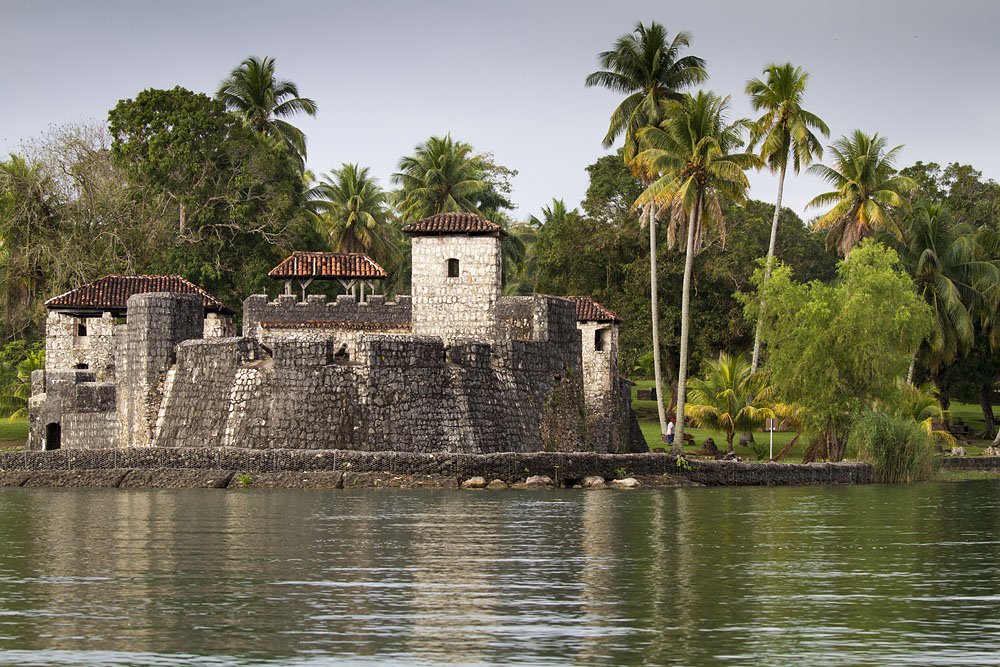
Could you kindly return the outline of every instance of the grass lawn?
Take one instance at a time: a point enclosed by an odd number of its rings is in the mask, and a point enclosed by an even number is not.
[[[0,418],[0,450],[17,450],[22,449],[27,439],[28,433],[28,418],[19,418],[11,422],[6,418]]]
[[[633,408],[638,418],[640,426],[650,448],[659,447],[669,448],[667,444],[660,442],[660,431],[655,401],[640,401],[636,399],[636,389],[654,386],[654,380],[638,380],[632,390]],[[971,428],[968,444],[964,445],[969,455],[980,455],[990,441],[976,438],[986,428],[981,409],[978,405],[974,405],[952,402],[950,408],[953,419],[960,419]],[[719,450],[725,450],[727,446],[724,433],[704,429],[685,426],[685,431],[694,437],[694,445],[685,448],[685,452],[693,453],[699,451],[705,439],[712,437]],[[780,460],[784,462],[801,462],[807,442],[801,437],[793,448]],[[776,454],[796,435],[791,432],[774,432],[774,453]],[[739,456],[745,460],[756,460],[756,454],[749,447],[742,447],[738,444],[739,434],[734,439],[734,449]],[[769,435],[766,431],[754,432],[754,440],[767,446]],[[665,404],[669,396],[665,396]],[[668,419],[673,415],[667,415]]]

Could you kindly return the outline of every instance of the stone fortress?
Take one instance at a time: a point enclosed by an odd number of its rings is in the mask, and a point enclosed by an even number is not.
[[[236,336],[231,322],[235,312],[203,290],[178,276],[109,276],[47,301],[46,369],[33,373],[28,448],[34,450],[148,447],[215,447],[466,453],[573,451],[616,453],[648,451],[631,408],[630,384],[618,375],[618,316],[587,297],[501,296],[501,227],[474,214],[444,213],[412,223],[403,230],[412,240],[412,294],[389,302],[374,292],[385,271],[365,255],[296,252],[268,274],[285,282],[284,294],[271,301],[264,295],[251,296],[243,303],[242,336]],[[347,293],[333,300],[306,292],[314,280],[338,280]],[[302,297],[292,292],[296,281]]]

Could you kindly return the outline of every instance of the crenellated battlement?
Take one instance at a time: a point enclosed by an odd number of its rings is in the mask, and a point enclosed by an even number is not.
[[[266,295],[253,295],[244,300],[243,323],[243,335],[251,337],[258,335],[261,322],[351,322],[386,325],[392,328],[412,322],[411,297],[400,295],[395,302],[386,302],[382,295],[369,295],[364,302],[359,302],[353,295],[340,295],[332,302],[324,295],[309,295],[305,301],[301,301],[294,295],[281,295],[273,301],[268,301]]]

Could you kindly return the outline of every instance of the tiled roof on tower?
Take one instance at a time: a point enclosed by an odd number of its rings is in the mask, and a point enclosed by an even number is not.
[[[341,253],[294,251],[292,255],[283,261],[268,273],[269,277],[282,279],[295,278],[338,279],[350,278],[365,279],[383,279],[387,277],[386,271],[369,257],[362,253]]]
[[[506,236],[506,233],[501,226],[473,213],[439,213],[409,224],[403,228],[404,234],[411,236],[444,235],[495,235]]]
[[[618,322],[622,322],[621,318],[614,312],[595,301],[592,297],[586,296],[570,296],[565,298],[575,301],[576,305],[576,321]]]
[[[122,313],[126,311],[128,298],[135,294],[159,292],[171,292],[202,295],[204,310],[232,315],[235,311],[200,287],[177,275],[109,275],[45,301],[45,305],[52,310],[83,312],[105,312]]]

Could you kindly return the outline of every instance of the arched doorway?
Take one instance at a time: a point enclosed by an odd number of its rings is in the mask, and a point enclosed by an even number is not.
[[[61,425],[58,423],[51,423],[46,426],[44,449],[47,450],[55,450],[61,448]]]

